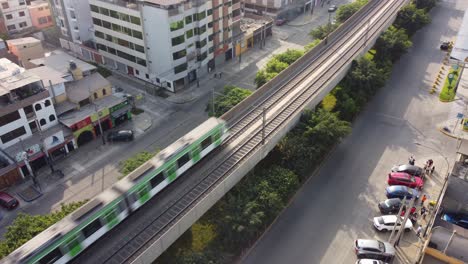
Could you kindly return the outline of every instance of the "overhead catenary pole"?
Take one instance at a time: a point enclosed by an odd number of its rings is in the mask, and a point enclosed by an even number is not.
[[[406,207],[406,203],[407,199],[405,195],[404,199],[403,199],[397,215],[397,221],[395,223],[394,228],[391,233],[389,238],[388,241],[390,243],[393,237],[396,230],[396,227],[399,222],[402,222],[399,220],[401,220],[399,216],[401,216],[401,213],[404,207]]]
[[[398,231],[398,232],[393,243],[391,242],[389,243],[393,244],[394,247],[401,238],[403,232],[405,228],[404,228],[409,217],[411,210],[411,209],[414,205],[414,204],[416,197],[413,197],[410,202],[409,207],[407,207],[407,210],[406,210],[404,219],[400,228]]]

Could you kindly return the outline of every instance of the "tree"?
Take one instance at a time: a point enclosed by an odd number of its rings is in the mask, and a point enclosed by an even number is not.
[[[321,104],[323,109],[325,109],[327,111],[331,111],[335,108],[337,100],[335,96],[334,95],[330,93],[331,94],[326,95],[322,101]]]
[[[429,12],[432,8],[436,6],[437,0],[413,0],[413,2],[416,6],[419,9],[423,9],[427,12]]]
[[[87,202],[87,200],[79,202],[75,202],[68,204],[61,204],[61,209],[46,215],[31,215],[23,213],[19,213],[18,215],[11,225],[7,227],[7,231],[4,236],[4,240],[0,244],[0,258],[2,258],[9,254],[49,227],[77,209]]]
[[[357,1],[339,6],[339,7],[336,13],[336,18],[337,22],[342,23],[343,23],[355,13],[363,6],[369,2],[366,0],[357,0]]]
[[[279,73],[285,69],[289,66],[289,64],[281,61],[275,57],[276,58],[274,58],[267,62],[267,64],[265,68],[265,71],[268,73]]]
[[[327,24],[319,26],[312,30],[309,34],[315,39],[320,39],[320,40],[324,39],[327,35],[327,34],[332,32],[340,25],[336,24],[328,24],[327,22]]]
[[[350,88],[354,92],[359,91],[359,96],[367,101],[375,92],[379,88],[385,86],[386,76],[382,69],[379,68],[375,62],[365,57],[362,57],[355,61],[354,61],[351,69],[345,77],[344,81]]]
[[[158,151],[154,153],[153,153],[145,151],[138,153],[131,157],[121,162],[120,163],[121,168],[120,170],[124,177],[125,176],[126,176],[137,168],[157,154]]]
[[[287,64],[288,66],[304,55],[304,51],[296,49],[288,49],[288,50],[280,54],[275,55],[274,58],[280,62]]]
[[[410,4],[403,7],[398,13],[395,21],[393,25],[398,28],[402,28],[405,29],[409,36],[413,35],[416,31],[420,29],[424,26],[430,23],[430,18],[428,14],[422,9],[418,9],[415,4]]]
[[[375,45],[377,53],[376,56],[379,60],[385,60],[386,58],[390,58],[392,62],[397,60],[413,45],[409,38],[404,29],[398,29],[394,26],[390,26],[377,40]]]
[[[315,40],[308,44],[304,47],[304,51],[307,52],[314,48],[316,46],[320,43],[320,39],[315,39]]]
[[[207,110],[209,116],[213,116],[218,117],[222,115],[228,111],[247,97],[252,94],[252,91],[238,87],[230,85],[226,85],[221,95],[216,96],[214,103],[214,113],[213,110],[212,99],[208,103],[206,107],[206,112]]]
[[[332,90],[332,94],[337,98],[337,103],[335,109],[335,110],[338,114],[340,118],[341,119],[347,121],[351,121],[359,111],[360,107],[356,104],[355,100],[351,97],[352,93],[348,91],[339,85]]]

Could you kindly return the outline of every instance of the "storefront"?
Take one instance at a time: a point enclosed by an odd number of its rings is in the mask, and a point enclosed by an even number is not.
[[[99,125],[104,133],[106,131],[113,127],[112,122],[110,117],[110,113],[109,108],[104,108],[98,112],[91,115],[92,126],[93,126],[95,136],[100,136],[101,134]]]
[[[112,107],[110,107],[110,113],[113,126],[117,126],[128,120],[131,120],[131,107],[130,103],[126,100]]]

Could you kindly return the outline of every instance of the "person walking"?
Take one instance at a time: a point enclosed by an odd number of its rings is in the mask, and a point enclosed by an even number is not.
[[[409,159],[409,163],[410,165],[414,165],[415,164],[415,160],[413,156],[412,155]]]
[[[423,226],[419,225],[416,231],[416,234],[419,238],[422,231],[422,227]]]
[[[427,198],[426,194],[424,194],[421,199],[421,206],[423,206],[425,202],[427,199]]]

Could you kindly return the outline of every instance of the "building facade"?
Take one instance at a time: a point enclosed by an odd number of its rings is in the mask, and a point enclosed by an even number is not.
[[[40,30],[54,25],[54,22],[52,18],[51,11],[50,7],[48,2],[44,0],[38,0],[31,2],[28,8],[31,20],[31,24],[36,30]]]
[[[55,22],[60,30],[62,37],[75,43],[84,43],[84,44],[92,42],[93,38],[92,22],[89,3],[84,0],[50,0],[55,18]]]
[[[36,66],[29,61],[39,58],[42,58],[44,55],[44,50],[42,44],[40,40],[32,37],[27,37],[25,38],[19,38],[15,39],[7,40],[7,44],[9,51],[17,57],[20,64],[23,68],[30,69]]]
[[[0,7],[7,30],[9,34],[16,33],[29,28],[33,25],[32,24],[26,0],[0,0]]]
[[[233,32],[239,32],[241,12],[239,0],[180,1],[148,0],[131,3],[122,1],[102,0],[89,0],[93,20],[96,45],[99,51],[103,55],[105,64],[114,69],[163,87],[172,92],[182,89],[202,75],[214,70],[216,65],[235,57]]]

